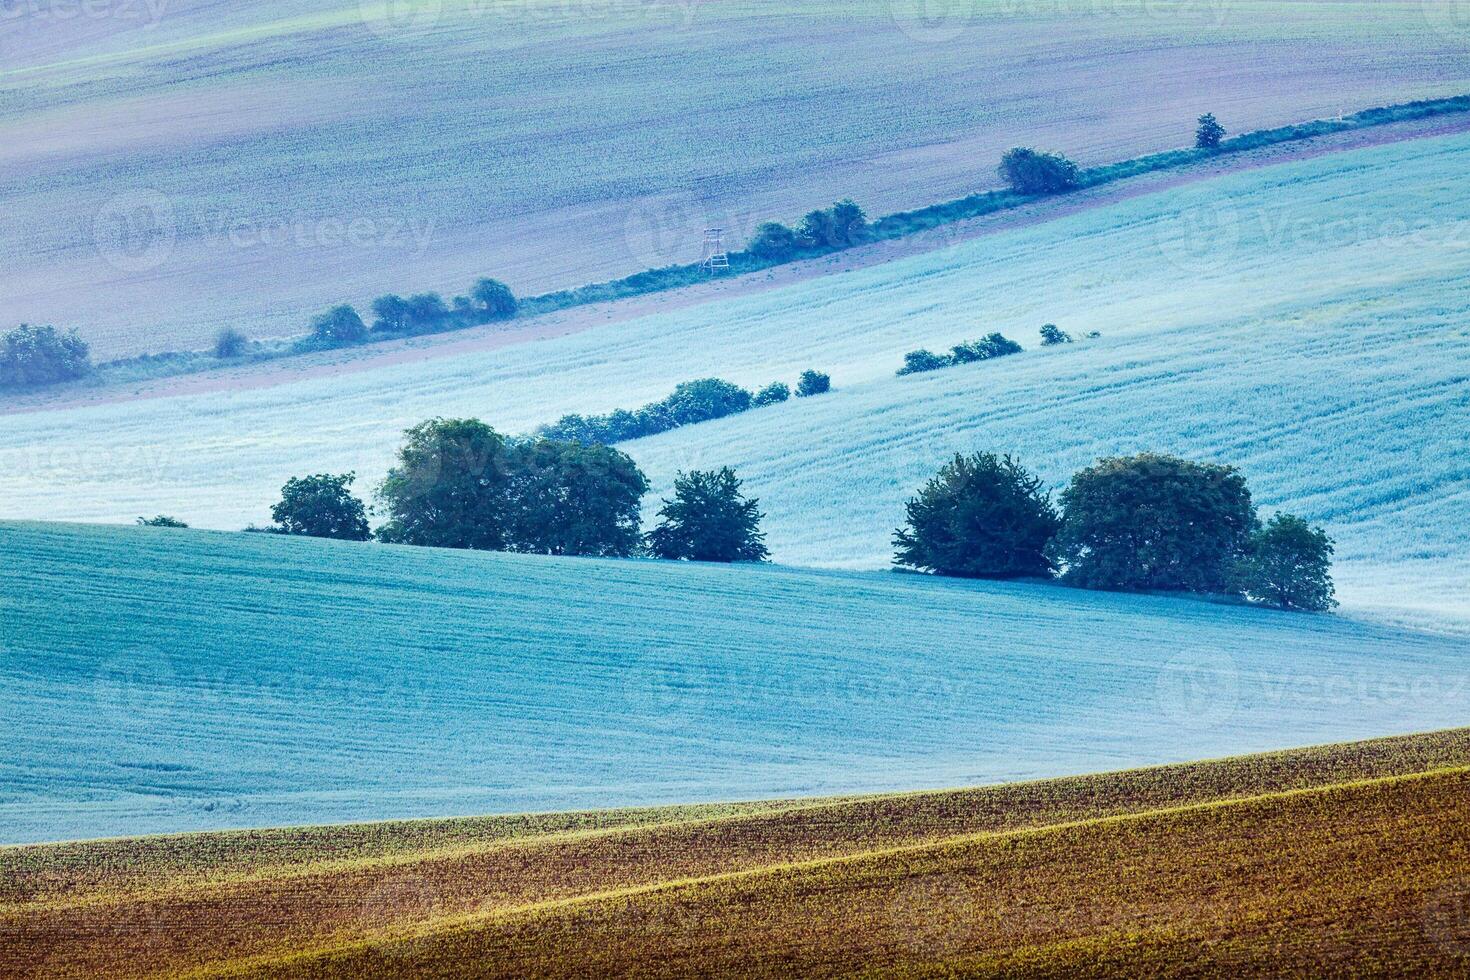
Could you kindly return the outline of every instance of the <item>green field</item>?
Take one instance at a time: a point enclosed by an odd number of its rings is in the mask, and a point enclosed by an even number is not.
[[[1096,776],[893,796],[275,830],[0,849],[0,974],[8,976],[433,976],[746,975],[1187,976],[1462,975],[1470,961],[1465,820],[1470,817],[1470,733],[1463,730]]]

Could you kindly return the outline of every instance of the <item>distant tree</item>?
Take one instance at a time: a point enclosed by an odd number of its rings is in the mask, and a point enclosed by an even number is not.
[[[541,439],[515,447],[508,489],[509,503],[507,546],[509,550],[540,554],[626,557],[636,553],[642,544],[640,501],[649,488],[646,478],[629,456],[603,445],[585,445]]]
[[[1146,453],[1130,457],[1104,459],[1076,474],[1060,498],[1064,515],[1050,555],[1064,568],[1064,581],[1081,587],[1133,591],[1151,590],[1205,593],[1236,593],[1236,566],[1256,525],[1255,512],[1243,477],[1232,467],[1192,462],[1165,455]]]
[[[1239,583],[1248,597],[1280,609],[1324,611],[1336,606],[1335,590],[1330,571],[1335,546],[1324,530],[1290,514],[1278,514],[1253,534],[1239,566]]]
[[[89,347],[74,331],[63,333],[50,326],[33,327],[26,323],[0,337],[0,388],[22,388],[46,385],[82,377],[91,372]]]
[[[1226,132],[1223,126],[1219,124],[1214,115],[1209,113],[1198,117],[1198,126],[1196,132],[1196,148],[1213,150],[1219,148]]]
[[[513,317],[517,311],[518,303],[512,291],[502,282],[489,278],[480,278],[471,290],[471,297],[476,305],[478,314],[483,318],[483,322],[497,321]]]
[[[379,540],[391,543],[501,551],[506,547],[509,506],[507,491],[513,452],[502,436],[477,419],[438,419],[425,421],[408,430],[395,464],[377,491],[389,519],[378,531]]]
[[[947,356],[936,354],[926,349],[907,352],[904,357],[904,364],[896,373],[900,376],[931,371],[950,366],[954,362]]]
[[[187,523],[166,515],[159,515],[152,518],[137,517],[136,522],[138,526],[181,529],[190,527]]]
[[[695,471],[677,474],[673,498],[663,500],[659,515],[661,522],[646,537],[651,555],[662,559],[710,562],[760,562],[769,557],[759,525],[763,518],[756,499],[746,499],[740,492],[742,484],[730,468],[717,471]]]
[[[895,532],[896,563],[949,576],[1001,579],[1052,576],[1055,566],[1045,549],[1059,526],[1059,517],[1040,481],[1010,457],[983,453],[967,457],[957,454],[907,505],[907,527]]]
[[[1022,352],[1024,348],[998,333],[992,333],[979,340],[966,342],[955,346],[952,350],[950,357],[951,363],[960,364],[996,358]]]
[[[216,336],[214,343],[213,352],[215,357],[222,360],[231,360],[241,356],[249,349],[249,339],[241,332],[233,328],[223,328]]]
[[[411,333],[412,310],[407,300],[395,294],[387,294],[373,301],[372,310],[375,316],[373,327],[374,332],[393,333]]]
[[[1059,328],[1054,324],[1046,324],[1039,328],[1043,346],[1051,346],[1073,342],[1071,335]]]
[[[367,329],[361,318],[352,306],[346,304],[337,306],[314,319],[312,323],[312,336],[319,342],[330,344],[349,344],[359,342],[366,337]]]
[[[862,208],[850,199],[843,199],[831,207],[831,231],[836,240],[834,244],[841,246],[848,246],[859,243],[863,238],[868,226],[866,215]]]
[[[408,315],[408,330],[413,333],[428,333],[443,329],[446,321],[450,318],[451,311],[438,293],[421,293],[410,297],[405,301]]]
[[[783,402],[791,398],[791,389],[787,384],[778,381],[770,384],[759,390],[754,396],[752,402],[752,406],[763,406]]]
[[[796,229],[796,237],[801,244],[808,247],[829,247],[835,244],[836,235],[833,226],[833,220],[831,212],[825,209],[817,209],[809,212],[801,219]]]
[[[1019,147],[1010,150],[1003,156],[999,169],[1000,176],[1017,192],[1025,194],[1053,194],[1067,191],[1076,187],[1079,179],[1079,171],[1075,163],[1060,155],[1035,151],[1029,148]]]
[[[777,259],[789,256],[797,247],[796,234],[792,229],[778,222],[765,222],[758,226],[747,247],[748,251],[760,258]]]
[[[692,424],[746,411],[751,407],[752,397],[750,391],[716,377],[680,383],[662,404],[674,426]]]
[[[321,474],[291,479],[283,486],[281,500],[272,507],[271,514],[279,533],[365,542],[371,535],[363,502],[351,493],[350,488],[356,476],[350,472],[341,475]]]
[[[797,397],[808,397],[830,392],[831,384],[830,376],[825,373],[810,369],[802,372],[798,380],[796,391]]]

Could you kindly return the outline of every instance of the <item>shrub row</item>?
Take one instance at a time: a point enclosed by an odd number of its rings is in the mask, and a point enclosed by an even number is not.
[[[1023,347],[998,333],[992,333],[980,340],[965,342],[955,346],[948,355],[936,354],[926,349],[911,351],[905,354],[905,363],[896,373],[900,376],[936,370],[960,364],[992,359],[1022,352]]]
[[[775,382],[754,393],[722,379],[709,378],[680,383],[666,398],[634,410],[619,410],[601,416],[566,415],[555,423],[542,427],[537,434],[543,438],[592,445],[608,445],[653,435],[684,426],[741,413],[753,408],[785,401],[791,396],[791,388],[783,382]],[[796,395],[804,398],[830,390],[830,377],[824,373],[808,370],[801,375],[796,388]]]

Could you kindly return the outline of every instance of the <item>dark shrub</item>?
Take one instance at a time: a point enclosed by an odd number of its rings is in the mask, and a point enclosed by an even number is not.
[[[1196,133],[1196,148],[1214,150],[1219,148],[1226,131],[1218,122],[1213,114],[1208,113],[1199,117]]]
[[[783,382],[773,382],[763,388],[753,396],[752,406],[763,406],[783,402],[791,398],[791,388]]]
[[[1287,514],[1278,514],[1253,534],[1239,568],[1239,584],[1248,597],[1280,609],[1324,611],[1337,605],[1330,569],[1334,550],[1333,543],[1321,527],[1314,528],[1301,518]]]
[[[312,336],[316,341],[331,345],[340,345],[361,342],[367,336],[367,328],[353,307],[344,304],[336,307],[314,319],[312,323]]]
[[[949,366],[953,363],[949,357],[936,354],[926,349],[907,352],[904,357],[904,364],[896,373],[900,376],[937,370]]]
[[[377,492],[389,519],[378,531],[379,540],[392,543],[502,551],[506,545],[509,510],[506,490],[513,450],[498,433],[477,419],[431,419],[408,430],[395,464]]]
[[[137,517],[136,522],[137,526],[164,528],[174,528],[179,529],[188,528],[188,524],[167,515],[159,515],[152,518]]]
[[[742,562],[763,561],[769,557],[759,525],[762,519],[757,500],[744,498],[740,492],[741,482],[729,467],[716,471],[698,471],[677,474],[673,498],[663,500],[659,515],[661,522],[649,534],[647,540],[650,554],[663,559],[714,562]]]
[[[411,310],[407,301],[395,294],[388,294],[373,301],[372,308],[375,318],[372,329],[376,332],[403,334],[411,332]]]
[[[766,222],[759,225],[747,246],[747,250],[753,254],[762,258],[776,259],[785,258],[794,252],[797,246],[796,235],[789,227],[777,222]]]
[[[960,364],[996,358],[1022,352],[1023,347],[998,333],[992,333],[980,340],[963,343],[953,348],[950,357],[951,363]]]
[[[225,328],[216,335],[213,351],[215,357],[222,360],[230,360],[240,357],[248,350],[249,342],[244,334],[233,328]]]
[[[1049,577],[1055,568],[1045,549],[1059,526],[1059,518],[1039,480],[1008,456],[985,453],[967,457],[957,454],[907,505],[907,528],[896,531],[897,564],[952,576],[1002,579],[1025,577]]]
[[[356,476],[351,472],[338,475],[320,474],[288,480],[282,489],[282,499],[271,508],[271,515],[278,533],[364,542],[371,536],[363,502],[352,494],[349,489]]]
[[[542,439],[516,447],[508,491],[510,518],[506,544],[509,550],[539,554],[623,557],[636,553],[642,542],[640,501],[649,488],[645,476],[627,455],[605,446],[552,441]]]
[[[514,317],[518,307],[517,301],[509,287],[497,280],[489,278],[482,278],[476,282],[471,292],[471,298],[475,305],[475,309],[482,322],[496,321]]]
[[[678,385],[673,393],[661,403],[674,427],[693,424],[747,411],[751,406],[752,396],[749,391],[726,381],[714,378],[685,382]]]
[[[806,370],[800,375],[796,391],[797,397],[808,397],[829,392],[831,385],[830,376],[822,372],[811,370]]]
[[[1045,324],[1040,329],[1041,340],[1043,346],[1052,346],[1074,342],[1071,335],[1052,324]]]
[[[1050,553],[1064,569],[1064,581],[1084,588],[1228,593],[1235,592],[1236,566],[1257,523],[1250,494],[1242,477],[1233,467],[1191,462],[1169,456],[1147,453],[1136,456],[1104,459],[1075,475],[1061,497],[1063,519]]]
[[[796,231],[797,240],[804,245],[820,248],[846,248],[860,241],[867,227],[866,217],[861,207],[848,198],[827,209],[813,210],[803,217]]]
[[[1075,164],[1063,156],[1017,147],[1003,155],[998,174],[1016,191],[1025,194],[1052,194],[1072,190],[1078,183],[1079,171]]]
[[[73,330],[63,334],[51,326],[33,327],[24,323],[0,338],[0,388],[22,388],[46,385],[81,378],[91,371],[89,347]]]

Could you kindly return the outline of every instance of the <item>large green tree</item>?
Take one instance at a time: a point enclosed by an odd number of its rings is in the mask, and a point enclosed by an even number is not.
[[[1247,551],[1239,566],[1239,584],[1250,598],[1282,609],[1324,611],[1337,605],[1330,570],[1334,545],[1322,527],[1313,527],[1300,517],[1288,514],[1278,514],[1252,535]]]
[[[517,447],[508,489],[510,513],[507,544],[510,550],[543,554],[625,557],[637,552],[641,544],[641,500],[648,489],[647,479],[630,457],[614,448],[542,439]]]
[[[1249,490],[1241,474],[1232,467],[1193,462],[1166,455],[1147,453],[1129,457],[1104,459],[1075,475],[1060,497],[1064,517],[1050,552],[1063,568],[1065,582],[1087,588],[1225,593],[1237,592],[1235,568],[1257,524]]]
[[[758,500],[745,498],[741,493],[742,483],[728,466],[717,471],[694,471],[676,475],[673,498],[663,500],[659,514],[660,522],[649,534],[647,540],[650,553],[662,559],[712,562],[762,562],[769,557],[759,525],[764,515],[758,510]]]
[[[395,464],[378,490],[378,497],[389,518],[377,533],[380,540],[393,543],[487,550],[504,550],[507,543],[507,526],[511,514],[507,490],[515,454],[504,438],[478,419],[436,419],[426,421],[408,430]]]
[[[283,486],[281,500],[271,508],[271,515],[278,531],[287,534],[357,541],[366,541],[371,535],[363,502],[351,493],[350,487],[355,480],[355,473],[319,474],[291,479]]]
[[[1051,576],[1055,566],[1045,551],[1059,524],[1058,516],[1040,480],[1010,457],[983,453],[967,457],[958,454],[907,503],[907,526],[895,532],[896,564],[952,576],[1000,579]]]

